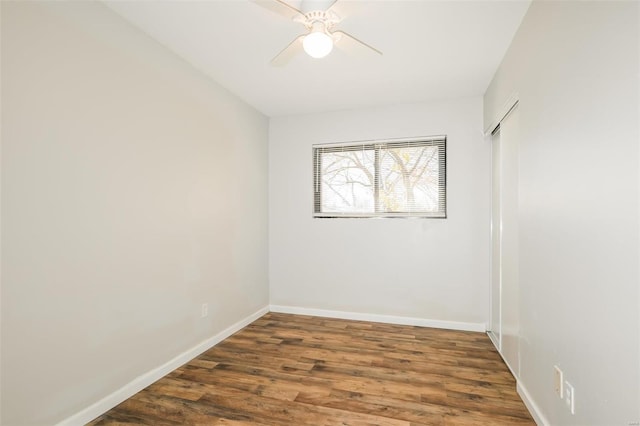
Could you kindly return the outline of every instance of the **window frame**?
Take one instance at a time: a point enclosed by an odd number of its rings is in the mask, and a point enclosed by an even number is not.
[[[447,135],[432,136],[377,140],[319,144],[312,144],[313,198],[312,214],[313,218],[408,218],[431,219],[447,219]],[[434,146],[438,148],[439,199],[438,204],[441,208],[436,212],[394,212],[380,211],[361,213],[355,213],[321,212],[322,181],[320,160],[323,153],[337,152],[345,150],[374,150],[378,152],[383,149],[387,149],[391,147],[414,146]],[[374,164],[374,174],[376,178],[374,184],[374,207],[378,209],[379,184],[378,179],[379,173],[377,160]],[[376,153],[376,158],[380,155]]]

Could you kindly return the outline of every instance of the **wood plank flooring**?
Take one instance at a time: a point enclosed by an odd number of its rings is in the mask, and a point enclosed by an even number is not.
[[[535,425],[515,390],[515,381],[486,335],[477,333],[283,314],[270,313],[96,419],[89,425],[167,424],[300,426],[367,425],[392,426],[447,425]]]

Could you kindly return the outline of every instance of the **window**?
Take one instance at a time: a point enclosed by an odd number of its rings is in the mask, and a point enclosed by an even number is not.
[[[314,217],[425,217],[446,218],[446,136],[413,139],[324,145],[313,145],[314,173]]]

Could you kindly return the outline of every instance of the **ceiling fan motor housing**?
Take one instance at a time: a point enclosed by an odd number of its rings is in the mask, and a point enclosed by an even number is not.
[[[306,27],[311,31],[315,31],[319,30],[321,25],[325,32],[329,31],[333,26],[341,21],[341,19],[336,13],[332,11],[327,11],[315,10],[305,14],[304,17],[300,16],[295,18],[294,21],[302,23]]]

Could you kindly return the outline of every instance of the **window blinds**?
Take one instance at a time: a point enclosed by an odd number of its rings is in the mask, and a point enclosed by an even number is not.
[[[442,218],[446,217],[446,136],[436,136],[410,139],[323,145],[313,145],[314,193],[314,217],[431,217]]]

